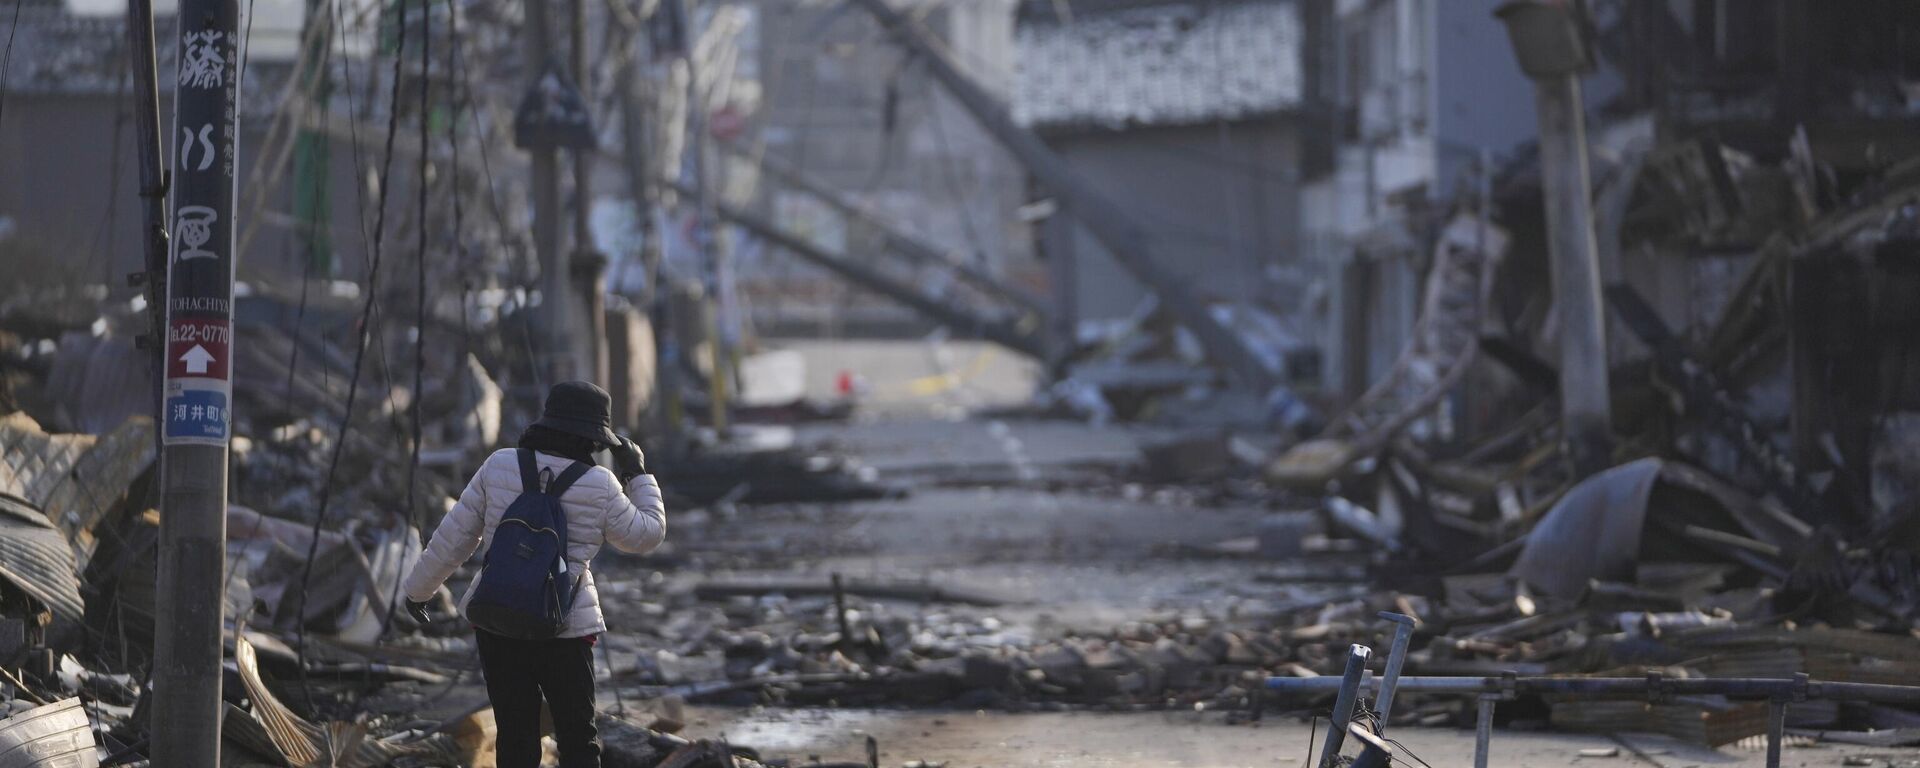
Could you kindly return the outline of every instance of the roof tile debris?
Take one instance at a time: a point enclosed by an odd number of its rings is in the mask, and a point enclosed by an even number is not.
[[[1013,109],[1016,122],[1039,129],[1108,128],[1187,124],[1215,120],[1242,119],[1280,113],[1300,105],[1304,82],[1300,58],[1304,32],[1294,5],[1286,1],[1225,4],[1182,2],[1075,17],[1068,24],[1029,20],[1017,31],[1018,73]]]

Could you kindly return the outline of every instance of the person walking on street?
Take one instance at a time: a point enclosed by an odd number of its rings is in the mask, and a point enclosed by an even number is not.
[[[541,701],[550,712],[562,768],[599,768],[601,748],[596,730],[592,650],[606,625],[589,565],[604,543],[627,553],[643,554],[656,548],[665,537],[665,512],[660,489],[635,442],[612,432],[610,395],[592,383],[573,381],[552,387],[540,419],[526,429],[516,448],[499,450],[487,458],[434,532],[418,563],[402,583],[409,613],[426,623],[428,602],[459,565],[478,551],[486,553],[485,564],[458,604],[462,615],[473,624],[483,672],[497,727],[496,754],[499,768],[534,768],[541,761]],[[604,448],[611,453],[613,469],[594,465],[593,453]]]

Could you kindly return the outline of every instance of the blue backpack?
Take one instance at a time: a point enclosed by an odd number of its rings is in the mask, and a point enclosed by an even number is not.
[[[567,526],[560,498],[592,465],[574,461],[555,479],[549,470],[539,469],[531,449],[516,450],[524,489],[503,513],[483,562],[483,566],[467,608],[467,618],[478,628],[503,636],[520,639],[551,639],[560,634],[584,580],[584,569],[568,588]],[[542,483],[543,473],[549,481]]]

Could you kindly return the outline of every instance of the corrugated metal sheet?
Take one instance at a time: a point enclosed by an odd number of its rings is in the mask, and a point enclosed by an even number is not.
[[[0,768],[96,768],[100,763],[87,717],[79,698],[70,698],[23,712],[0,721]]]
[[[1534,527],[1509,574],[1549,595],[1572,598],[1582,593],[1591,580],[1632,581],[1649,500],[1663,465],[1658,458],[1644,458],[1595,474],[1572,487]]]
[[[1182,2],[1075,17],[1070,24],[1027,22],[1016,33],[1018,64],[1013,113],[1020,124],[1043,129],[1174,125],[1269,115],[1293,109],[1301,103],[1304,81],[1301,59],[1304,31],[1292,2],[1200,3]]]
[[[368,739],[365,724],[334,722],[317,725],[300,717],[282,704],[260,676],[256,652],[250,641],[239,639],[234,648],[235,664],[252,705],[252,712],[228,711],[227,722],[236,724],[231,736],[244,746],[268,756],[279,757],[291,766],[326,765],[344,768],[371,768],[390,765],[399,757],[412,757],[435,763],[459,759],[458,746],[450,736],[442,733],[407,742]]]
[[[0,492],[22,498],[43,513],[73,546],[76,562],[83,568],[93,549],[93,528],[123,497],[130,483],[155,460],[152,420],[143,417],[129,419],[108,435],[48,434],[35,421],[21,412],[0,417]]]
[[[84,605],[72,550],[65,539],[40,512],[21,500],[0,494],[0,576],[50,608],[56,615],[76,621],[84,620]]]

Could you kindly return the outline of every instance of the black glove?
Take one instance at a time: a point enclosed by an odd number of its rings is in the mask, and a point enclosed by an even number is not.
[[[418,623],[424,626],[430,624],[431,620],[429,616],[429,604],[425,602],[414,601],[408,598],[405,603],[408,614],[411,617]]]
[[[644,462],[644,456],[639,446],[630,439],[622,436],[620,444],[608,449],[615,466],[615,472],[623,484],[630,482],[636,476],[647,474]]]

